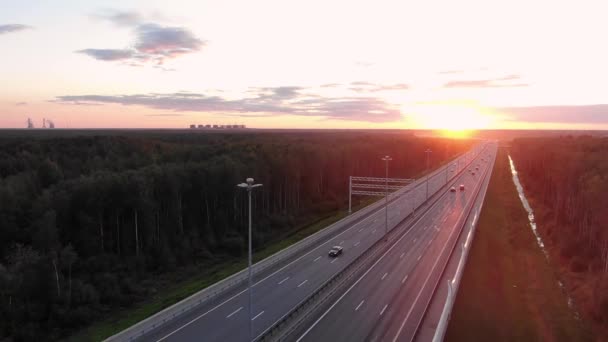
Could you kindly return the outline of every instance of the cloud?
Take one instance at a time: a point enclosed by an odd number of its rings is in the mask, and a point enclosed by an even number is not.
[[[596,105],[560,106],[541,106],[519,107],[512,107],[496,108],[495,111],[506,116],[509,121],[518,121],[538,123],[577,123],[600,124],[608,124],[608,104],[594,104]]]
[[[12,33],[29,29],[33,28],[31,27],[26,25],[18,24],[3,24],[5,25],[0,25],[0,34]]]
[[[444,84],[444,88],[490,88],[513,87],[523,87],[528,86],[528,84],[522,83],[513,83],[509,81],[519,80],[521,76],[515,75],[509,75],[500,78],[477,80],[460,80],[450,81]]]
[[[143,22],[143,17],[140,13],[133,11],[122,11],[107,9],[108,10],[103,10],[91,16],[103,20],[109,21],[115,25],[125,27],[134,26],[139,24]]]
[[[144,24],[136,27],[137,39],[135,46],[138,58],[146,60],[155,60],[157,64],[162,65],[165,59],[178,57],[178,56],[199,51],[206,43],[193,35],[193,33],[186,29],[178,27],[164,27],[154,24]]]
[[[17,106],[23,106],[29,104],[26,102],[18,102],[14,104]]]
[[[143,116],[152,117],[169,117],[184,116],[184,114],[146,114]]]
[[[109,49],[85,49],[81,50],[75,52],[88,55],[98,60],[109,61],[113,61],[126,60],[132,58],[135,52],[131,50]]]
[[[351,120],[371,122],[389,122],[401,120],[402,115],[398,107],[390,104],[381,99],[373,97],[338,97],[330,98],[312,94],[303,93],[303,88],[297,87],[268,87],[264,88],[251,88],[247,96],[239,99],[229,99],[218,96],[210,96],[203,94],[181,92],[173,93],[161,93],[126,95],[92,95],[60,96],[56,98],[55,102],[75,104],[119,104],[129,106],[133,105],[162,110],[197,112],[211,112],[225,115],[246,117],[253,116],[291,115],[308,116],[318,116],[342,120]]]
[[[206,42],[198,38],[187,28],[163,26],[155,23],[143,23],[144,17],[135,11],[116,11],[108,10],[94,15],[94,17],[106,20],[118,26],[131,27],[134,37],[133,47],[125,49],[103,48],[90,48],[74,51],[77,53],[81,53],[102,61],[117,61],[130,66],[140,66],[149,64],[166,71],[174,70],[163,66],[165,61],[184,55],[200,51]]]
[[[391,84],[387,84],[383,85],[364,81],[359,81],[355,82],[350,82],[351,87],[348,88],[349,90],[360,93],[364,92],[368,93],[371,92],[390,91],[401,90],[405,90],[409,89],[409,85],[403,83]]]

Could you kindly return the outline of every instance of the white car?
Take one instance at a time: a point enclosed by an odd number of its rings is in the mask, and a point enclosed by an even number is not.
[[[336,257],[343,253],[343,247],[339,246],[333,246],[329,252],[329,256],[332,257]]]
[[[456,192],[456,188],[455,187],[451,187],[450,190],[450,192]]]

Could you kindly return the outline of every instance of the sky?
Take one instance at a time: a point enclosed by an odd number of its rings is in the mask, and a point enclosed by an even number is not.
[[[608,4],[603,1],[518,0],[400,1],[315,0],[299,1],[271,0],[225,0],[211,1],[57,0],[53,1],[3,0],[0,15],[0,128],[23,128],[30,117],[38,128],[47,117],[59,128],[185,128],[192,124],[241,124],[258,128],[315,128],[482,129],[608,129],[608,45],[606,41]]]

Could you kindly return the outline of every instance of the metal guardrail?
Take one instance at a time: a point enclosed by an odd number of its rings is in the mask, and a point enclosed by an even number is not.
[[[118,333],[103,340],[108,342],[121,341],[133,341],[155,330],[165,324],[201,305],[205,304],[225,293],[236,288],[246,282],[248,276],[246,268],[178,302]],[[348,216],[284,249],[252,265],[252,272],[254,276],[283,261],[326,238],[331,235],[368,215],[373,215],[375,211],[384,206],[383,201],[377,201]],[[402,196],[419,187],[444,172],[445,168],[464,156],[460,155],[449,162],[444,166],[432,172],[428,177],[420,178],[414,182],[388,195],[389,201],[394,202],[399,200]],[[416,209],[421,206],[424,202],[418,205]]]
[[[458,244],[457,242],[461,235],[464,227],[469,218],[473,208],[474,207],[479,194],[484,185],[485,179],[483,179],[477,186],[475,190],[475,200],[471,201],[465,208],[465,212],[468,214],[462,219],[458,234],[450,250],[449,254],[444,263],[442,267],[441,274],[442,276],[444,274],[450,259],[455,249]],[[417,322],[414,335],[413,334],[414,338],[418,332],[423,319],[426,314],[431,301],[435,294],[439,285],[440,277],[435,284],[433,288],[432,293],[426,303],[424,307],[424,311],[419,321]],[[491,176],[491,169],[486,169],[484,172],[484,176],[485,178],[489,172]],[[485,151],[485,147],[483,150],[474,157],[476,158]]]
[[[453,279],[447,281],[448,290],[448,294],[432,341],[435,342],[439,342],[443,341],[448,325],[453,307],[461,280],[471,247],[470,243],[475,235],[476,227],[477,222],[473,222],[466,240],[463,244],[462,253],[458,266]],[[481,212],[487,191],[487,189],[482,195],[480,207],[478,211]],[[489,170],[493,170],[495,162],[495,158],[494,158]]]

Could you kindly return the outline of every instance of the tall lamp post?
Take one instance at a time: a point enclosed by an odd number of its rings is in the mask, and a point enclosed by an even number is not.
[[[248,272],[249,273],[248,278],[249,307],[249,340],[252,340],[252,299],[252,220],[251,199],[251,195],[253,188],[262,186],[262,184],[254,184],[254,178],[247,178],[245,183],[236,184],[238,187],[243,188],[247,191],[248,195],[248,206],[249,210],[248,221]]]
[[[392,158],[387,155],[381,159],[386,162],[385,163],[385,212],[385,240],[387,240],[388,226],[388,165]]]
[[[428,170],[429,172],[429,157],[432,152],[431,150],[427,148],[427,150],[425,150],[426,156],[427,154],[426,165],[427,176],[426,185],[426,198],[428,201],[428,189],[429,175]]]

